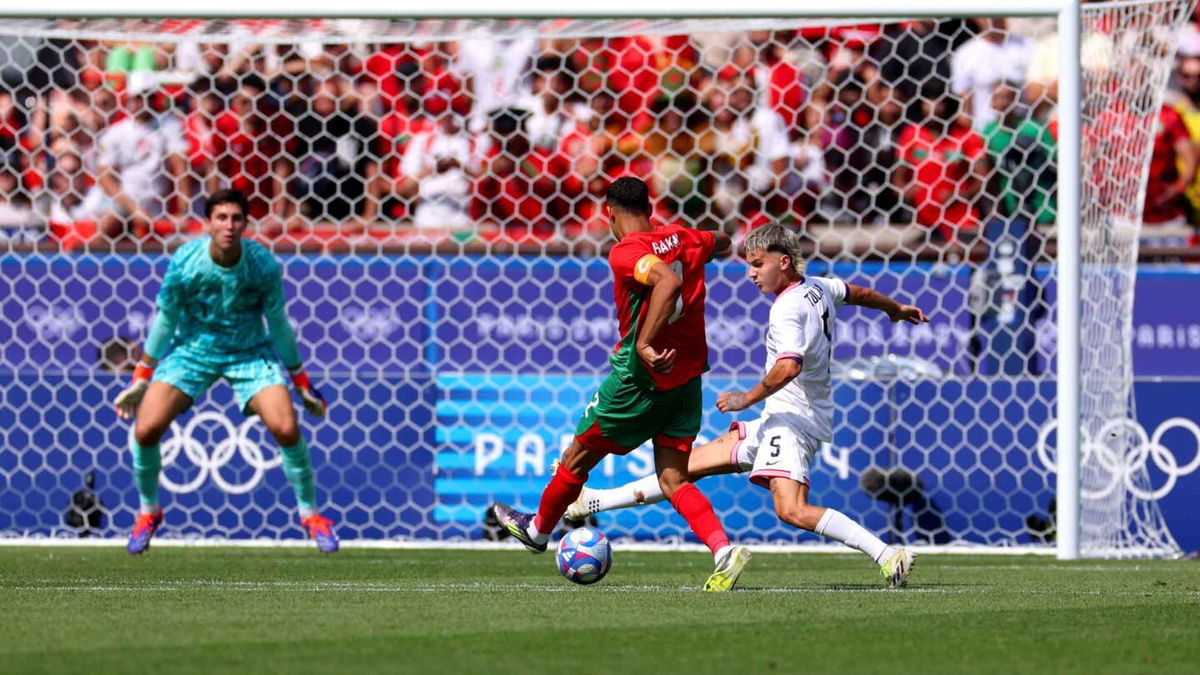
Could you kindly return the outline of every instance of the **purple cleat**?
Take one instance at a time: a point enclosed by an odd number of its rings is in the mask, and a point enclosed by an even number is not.
[[[301,525],[307,529],[311,537],[316,541],[319,551],[323,553],[336,553],[339,548],[339,543],[331,529],[332,522],[318,513],[301,520]]]
[[[127,552],[132,555],[139,555],[149,548],[152,537],[156,530],[163,520],[163,511],[159,509],[154,513],[150,514],[146,513],[139,514],[135,522],[134,528],[127,545]]]
[[[502,503],[497,503],[492,506],[492,510],[497,520],[510,534],[524,545],[532,553],[541,553],[547,551],[547,543],[536,543],[528,532],[534,516],[533,514],[517,511]]]

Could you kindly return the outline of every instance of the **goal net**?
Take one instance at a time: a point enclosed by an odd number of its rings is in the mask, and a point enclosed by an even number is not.
[[[933,320],[924,326],[893,325],[877,313],[842,310],[834,348],[835,434],[816,459],[810,486],[815,502],[838,508],[886,539],[910,544],[1051,547],[1055,542],[1056,288],[1056,187],[1059,171],[1081,171],[1083,188],[1082,419],[1082,546],[1085,554],[1171,553],[1176,547],[1156,504],[1162,483],[1144,469],[1152,445],[1132,414],[1131,308],[1147,166],[1177,35],[1190,0],[1085,4],[1082,11],[1083,167],[1057,165],[1058,40],[1055,21],[1038,19],[385,21],[381,20],[49,20],[0,22],[0,307],[0,535],[125,537],[137,511],[127,434],[112,408],[145,335],[171,250],[202,233],[203,195],[230,186],[250,196],[251,235],[281,256],[291,318],[313,379],[333,401],[327,419],[304,418],[322,505],[344,539],[475,540],[496,537],[484,514],[494,499],[531,509],[617,343],[602,192],[616,176],[637,175],[652,186],[656,220],[743,236],[762,223],[785,223],[803,235],[811,274],[835,275],[920,305]],[[164,537],[287,539],[301,537],[277,448],[257,420],[239,415],[226,385],[219,385],[174,424],[163,443]],[[704,441],[725,432],[733,418],[715,411],[716,394],[761,378],[768,301],[746,279],[745,263],[734,257],[709,266]],[[700,482],[735,540],[795,544],[815,540],[777,521],[766,493],[736,474]],[[687,525],[662,505],[599,515],[599,527],[620,540],[682,541]],[[589,484],[613,487],[653,471],[651,452],[643,448],[599,465]]]

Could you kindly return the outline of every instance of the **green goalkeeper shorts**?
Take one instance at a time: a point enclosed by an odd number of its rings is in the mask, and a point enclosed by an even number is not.
[[[679,387],[665,391],[646,390],[611,374],[603,382],[585,409],[576,429],[576,440],[587,449],[613,454],[625,454],[651,439],[658,446],[689,451],[699,431],[702,417],[702,399],[701,378],[697,377]]]
[[[228,382],[243,413],[252,414],[247,404],[257,393],[270,386],[287,384],[282,369],[272,350],[268,347],[237,354],[215,354],[182,346],[172,350],[156,367],[152,379],[170,384],[190,398],[194,402],[208,390],[218,379],[223,378]]]

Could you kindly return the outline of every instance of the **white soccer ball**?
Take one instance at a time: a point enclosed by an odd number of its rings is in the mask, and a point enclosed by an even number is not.
[[[570,581],[583,585],[595,583],[604,577],[611,567],[612,557],[610,544],[607,538],[597,530],[587,526],[570,531],[559,543],[556,558],[560,572]]]

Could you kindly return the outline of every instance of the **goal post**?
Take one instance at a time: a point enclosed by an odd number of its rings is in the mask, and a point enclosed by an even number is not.
[[[841,354],[848,365],[839,393],[844,425],[862,424],[838,437],[818,460],[837,472],[826,480],[849,511],[860,511],[872,529],[903,538],[916,531],[930,543],[1038,548],[1063,558],[1170,553],[1175,546],[1155,504],[1130,489],[1149,480],[1127,460],[1133,441],[1124,429],[1096,439],[1111,419],[1133,419],[1129,336],[1137,246],[1153,119],[1146,111],[1160,106],[1171,60],[1174,38],[1195,0],[1122,0],[1081,6],[1078,0],[853,0],[837,4],[756,0],[718,7],[672,1],[649,7],[625,0],[549,12],[541,2],[510,2],[503,9],[449,1],[395,17],[396,6],[368,0],[338,14],[363,23],[345,30],[322,23],[330,8],[262,1],[207,3],[198,17],[179,8],[155,10],[155,18],[173,17],[193,27],[132,24],[145,7],[119,1],[100,10],[75,1],[3,9],[0,34],[30,52],[114,39],[124,30],[164,53],[187,40],[201,40],[228,55],[249,42],[276,47],[246,57],[285,62],[287,55],[323,45],[401,45],[389,55],[419,62],[393,93],[396,102],[420,77],[426,99],[443,97],[436,110],[460,116],[475,154],[463,213],[452,213],[454,228],[421,225],[423,205],[437,201],[402,173],[412,151],[391,154],[366,168],[363,150],[330,143],[329,158],[349,165],[332,183],[309,177],[317,196],[292,191],[322,135],[316,132],[295,146],[301,124],[312,121],[326,91],[335,110],[360,93],[293,72],[280,81],[297,89],[283,92],[247,85],[256,65],[197,95],[211,97],[216,110],[229,111],[247,96],[275,97],[264,138],[243,141],[245,157],[229,145],[222,156],[235,159],[244,179],[252,158],[267,166],[245,182],[256,189],[273,184],[259,207],[263,221],[288,213],[268,236],[276,252],[329,252],[296,262],[292,317],[315,368],[326,368],[343,408],[316,428],[319,484],[358,537],[452,540],[478,537],[474,518],[483,499],[528,490],[568,431],[600,359],[605,303],[557,287],[576,283],[598,295],[604,267],[557,256],[565,239],[567,251],[602,252],[602,224],[587,185],[575,185],[589,163],[579,157],[539,154],[509,143],[537,116],[478,113],[483,95],[437,84],[456,77],[452,40],[467,44],[478,36],[551,40],[692,36],[711,31],[735,36],[727,42],[731,61],[739,51],[763,49],[757,31],[786,58],[832,59],[807,43],[771,44],[808,26],[894,25],[898,20],[1038,16],[1052,21],[1057,36],[1057,94],[1029,104],[1056,125],[1050,162],[1056,167],[1051,184],[1035,184],[992,235],[988,208],[997,208],[1020,171],[1035,182],[1050,171],[1019,166],[1003,169],[994,157],[959,221],[920,222],[934,197],[915,158],[922,158],[921,125],[941,105],[916,86],[902,103],[913,109],[881,127],[878,123],[899,93],[868,100],[872,83],[859,83],[853,62],[839,83],[826,80],[831,62],[788,64],[803,80],[803,109],[787,109],[786,96],[759,60],[739,65],[745,71],[722,75],[721,64],[674,66],[693,99],[693,77],[718,90],[723,101],[744,94],[787,119],[778,171],[762,159],[768,131],[737,118],[747,128],[752,148],[724,166],[709,166],[705,152],[729,146],[719,108],[651,108],[655,92],[635,80],[651,69],[612,49],[579,57],[577,52],[538,53],[549,58],[512,77],[548,81],[571,71],[559,103],[579,107],[580,148],[606,133],[588,97],[608,97],[618,113],[650,120],[635,140],[618,133],[596,161],[594,179],[637,172],[640,160],[658,181],[655,195],[670,204],[671,217],[692,226],[722,227],[741,237],[748,227],[773,219],[812,224],[809,240],[819,271],[846,272],[927,301],[967,303],[977,289],[971,262],[984,263],[989,250],[1027,235],[1004,235],[1012,220],[1053,240],[1011,271],[1012,262],[986,262],[994,276],[1023,276],[1052,319],[1038,320],[1018,302],[1016,329],[1001,321],[986,336],[976,327],[987,310],[956,309],[944,324],[948,336],[885,332],[877,344],[855,345]],[[17,420],[11,443],[51,444],[43,467],[0,456],[0,475],[20,489],[21,518],[0,516],[0,531],[8,535],[54,530],[35,511],[53,512],[36,493],[77,456],[60,446],[71,441],[40,433],[33,410],[57,410],[38,362],[62,368],[65,387],[109,395],[114,382],[91,375],[71,381],[85,358],[58,347],[39,352],[22,341],[49,338],[96,342],[141,331],[152,309],[152,285],[138,280],[161,278],[164,256],[180,235],[152,226],[133,252],[59,254],[64,237],[81,237],[72,224],[54,242],[23,249],[15,239],[7,262],[18,275],[9,288],[34,289],[40,314],[0,338],[11,368],[0,367],[20,395],[0,404],[4,419]],[[260,431],[206,408],[172,431],[183,438],[163,445],[166,492],[177,492],[187,514],[188,534],[208,537],[224,513],[238,523],[240,536],[287,537],[280,511],[264,505],[250,494],[254,485],[264,485],[279,462]],[[796,132],[822,86],[831,97],[820,103],[823,114],[836,115],[843,90],[856,89],[874,129],[888,138],[871,151],[891,152],[882,180],[858,185],[837,163],[838,133],[816,128]],[[757,332],[741,330],[764,316],[733,275],[721,272],[713,288],[719,332],[714,374],[729,384],[754,376]],[[71,301],[71,285],[100,279],[127,299],[127,327],[107,309],[92,313]],[[948,506],[920,525],[921,513],[907,495],[881,496],[859,483],[865,469],[882,470],[884,490],[939,491]],[[717,506],[735,510],[732,532],[755,537],[762,524],[734,482],[717,483]],[[682,536],[659,515],[624,515],[615,524],[619,537],[670,540]],[[218,156],[204,165],[193,149],[183,173],[197,186],[231,181]],[[67,438],[121,447],[120,435],[80,421],[73,411],[53,412],[79,431]],[[404,419],[406,448],[391,446],[368,459],[355,446],[385,437],[384,419]],[[1017,348],[988,340],[1031,341],[1040,365],[1011,367]],[[572,167],[547,182],[511,174],[497,160],[511,160],[534,174],[554,172],[555,161]],[[260,33],[241,18],[296,19],[298,26]],[[394,125],[437,142],[432,129],[415,125],[417,115],[393,115]],[[588,72],[600,58],[616,59],[607,68],[633,68],[626,79]],[[1130,132],[1116,139],[1103,112],[1141,105],[1115,125]],[[871,379],[895,365],[917,375],[881,386]],[[584,336],[578,356],[560,356],[551,349],[574,336]],[[390,498],[387,481],[419,480],[423,487]],[[672,115],[682,119],[688,148],[663,130]],[[1102,379],[1100,358],[1115,352],[1123,371]],[[1101,74],[1080,55],[1103,41]],[[846,321],[853,335],[874,338],[882,328]],[[1092,173],[1108,166],[1118,187],[1098,186]],[[79,26],[46,25],[41,17],[83,17]],[[1025,526],[1022,517],[1044,514],[1049,529]],[[1138,59],[1140,80],[1113,72]],[[606,477],[628,477],[636,471],[606,464]],[[844,149],[846,158],[868,143],[860,137]],[[137,73],[126,69],[119,87],[129,88]],[[911,173],[907,184],[891,184],[902,168]],[[882,208],[880,194],[891,190],[896,203]],[[966,418],[972,409],[992,418],[980,423]],[[905,67],[898,47],[883,56]],[[52,166],[40,177],[49,185],[57,175]],[[687,116],[709,116],[693,130]],[[785,540],[776,530],[761,535],[764,540]],[[106,450],[105,461],[121,460],[121,452]],[[665,88],[667,66],[653,74]],[[586,365],[577,372],[566,362],[573,357]],[[98,319],[105,330],[90,330],[84,323]],[[988,298],[1004,296],[1003,279]],[[357,483],[371,499],[352,495]],[[782,186],[790,179],[797,187],[786,195]]]
[[[1079,465],[1081,450],[1079,432],[1081,425],[1079,380],[1080,360],[1080,257],[1080,170],[1059,170],[1058,177],[1057,235],[1058,239],[1057,278],[1060,295],[1058,309],[1057,373],[1058,437],[1056,494],[1058,527],[1057,557],[1068,561],[1079,557],[1080,503]],[[1081,107],[1080,68],[1080,3],[1074,0],[1059,5],[1056,15],[1060,39],[1059,102],[1060,136],[1058,150],[1059,167],[1080,167]]]

